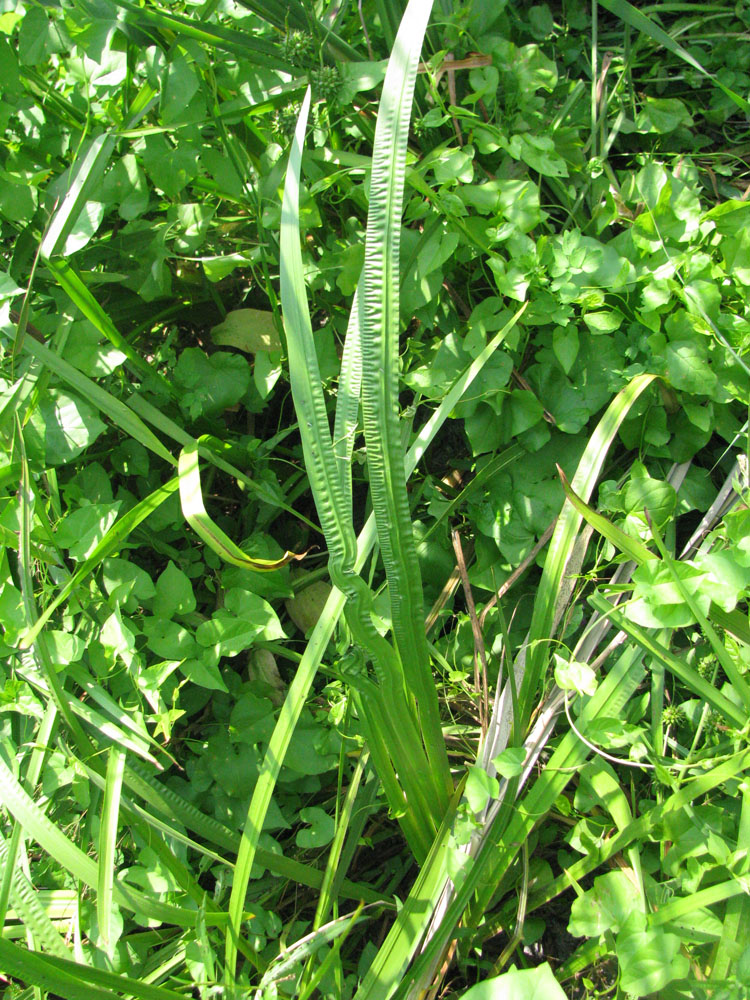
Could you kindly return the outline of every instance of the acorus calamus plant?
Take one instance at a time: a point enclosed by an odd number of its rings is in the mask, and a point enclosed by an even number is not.
[[[398,401],[399,287],[399,242],[410,115],[420,50],[433,3],[423,0],[408,5],[389,63],[378,114],[372,163],[364,266],[354,298],[344,347],[333,433],[329,423],[305,289],[300,245],[299,191],[303,143],[311,99],[309,90],[302,106],[291,151],[283,201],[281,235],[281,298],[293,398],[301,433],[305,462],[328,549],[331,580],[346,597],[345,616],[355,645],[346,670],[374,762],[392,808],[417,859],[425,857],[445,813],[452,788],[423,622],[422,586],[410,519]],[[390,598],[393,643],[380,635],[373,621],[373,593],[355,568],[357,547],[353,524],[351,463],[361,404],[372,503]]]

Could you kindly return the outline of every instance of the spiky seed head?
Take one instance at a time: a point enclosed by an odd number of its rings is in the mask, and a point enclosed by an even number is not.
[[[293,136],[300,110],[300,106],[297,101],[289,105],[284,106],[275,111],[272,120],[272,125],[273,131],[277,138],[287,140]]]
[[[701,658],[697,666],[698,674],[705,680],[712,680],[716,664],[716,658],[712,655],[708,655]]]
[[[685,724],[686,720],[685,712],[681,706],[672,704],[666,706],[663,710],[662,717],[663,723],[665,727],[679,728]]]
[[[312,55],[314,48],[314,38],[308,33],[297,29],[287,32],[282,43],[282,51],[284,59],[288,62],[294,65],[305,65]]]
[[[323,100],[328,104],[334,102],[341,88],[342,82],[340,72],[336,67],[330,66],[323,66],[310,72],[310,80],[314,96],[318,99]]]

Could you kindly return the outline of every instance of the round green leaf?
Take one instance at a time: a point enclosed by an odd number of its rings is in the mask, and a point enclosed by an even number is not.
[[[548,963],[544,963],[536,968],[523,970],[512,969],[503,975],[487,980],[472,987],[462,995],[461,1000],[565,1000],[566,996],[556,979]]]

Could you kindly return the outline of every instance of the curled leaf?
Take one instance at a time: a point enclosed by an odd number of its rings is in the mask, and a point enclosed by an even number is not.
[[[233,565],[258,572],[269,572],[280,569],[294,560],[301,560],[307,553],[299,554],[287,551],[279,559],[264,559],[251,557],[242,551],[211,519],[207,513],[203,501],[198,460],[198,449],[194,443],[182,449],[179,459],[178,470],[180,500],[183,513],[188,523],[211,549],[225,561]]]

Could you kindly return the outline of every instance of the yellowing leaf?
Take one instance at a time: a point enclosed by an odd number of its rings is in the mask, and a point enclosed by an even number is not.
[[[233,311],[227,314],[223,322],[212,329],[211,336],[214,343],[218,345],[234,347],[248,354],[255,354],[259,352],[269,352],[280,351],[282,346],[274,321],[273,314],[269,311],[246,308]]]
[[[180,500],[183,513],[188,523],[211,549],[225,561],[238,567],[259,572],[268,572],[279,569],[293,560],[303,559],[306,553],[296,554],[288,551],[279,559],[269,560],[250,557],[245,553],[211,520],[204,507],[201,489],[197,446],[193,444],[181,450],[178,466]]]

